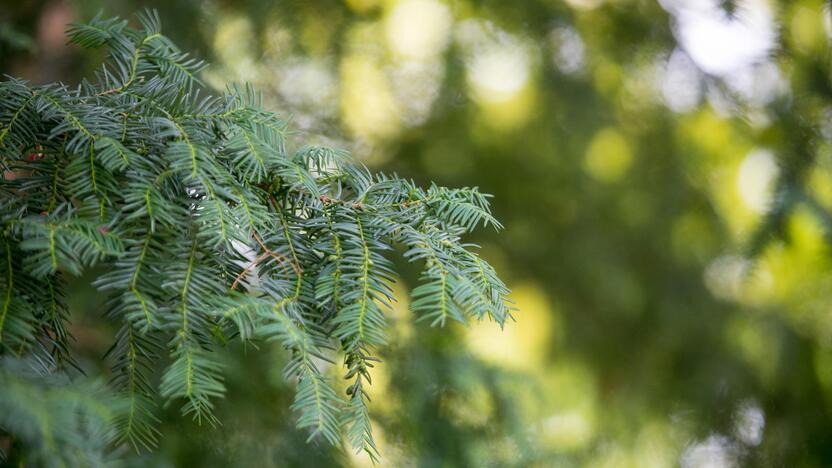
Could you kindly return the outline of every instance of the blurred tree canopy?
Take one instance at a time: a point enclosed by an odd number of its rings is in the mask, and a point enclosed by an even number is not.
[[[60,79],[72,85],[98,59],[64,46],[63,24],[104,12],[126,16],[146,6],[158,9],[171,38],[213,64],[201,78],[214,87],[230,81],[250,82],[266,92],[267,107],[284,112],[311,138],[344,144],[367,163],[418,180],[456,186],[475,184],[495,195],[493,209],[507,230],[499,237],[484,233],[475,240],[515,291],[519,321],[502,332],[477,325],[445,334],[423,325],[408,326],[406,303],[396,307],[397,334],[372,378],[379,402],[373,415],[385,464],[427,466],[829,466],[832,458],[832,342],[830,241],[832,237],[832,88],[829,77],[832,29],[828,5],[819,0],[658,0],[463,0],[169,1],[33,0],[9,4],[0,14],[0,71],[39,82]],[[286,411],[291,392],[279,378],[279,351],[272,359],[240,349],[229,368],[229,399],[218,407],[226,424],[216,431],[181,423],[174,408],[165,419],[161,450],[135,457],[135,463],[218,466],[230,463],[282,466],[366,464],[367,460],[324,447],[307,448]],[[108,330],[98,324],[101,302],[92,292],[79,291],[69,299],[80,324],[74,331],[77,349],[99,357]],[[251,375],[275,375],[252,385]]]

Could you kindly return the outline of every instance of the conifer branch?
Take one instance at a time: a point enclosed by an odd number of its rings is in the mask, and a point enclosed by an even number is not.
[[[156,408],[160,402],[182,402],[181,414],[212,425],[220,424],[214,410],[216,400],[226,395],[219,348],[230,339],[263,339],[285,349],[291,358],[283,373],[298,388],[291,408],[298,414],[297,425],[315,437],[337,445],[345,435],[354,448],[377,460],[368,392],[377,349],[386,343],[387,317],[394,300],[391,284],[397,280],[391,257],[394,245],[406,246],[405,259],[423,264],[422,281],[413,291],[413,311],[434,325],[486,316],[501,324],[511,315],[507,289],[491,266],[470,250],[460,237],[479,226],[501,227],[491,213],[487,196],[475,188],[417,187],[413,182],[369,170],[338,149],[305,145],[292,154],[286,151],[287,121],[262,107],[260,96],[251,87],[231,86],[220,96],[205,96],[198,77],[204,64],[179,51],[161,31],[159,17],[151,11],[140,16],[141,28],[131,28],[125,20],[97,18],[69,28],[70,41],[86,48],[108,47],[110,57],[94,79],[73,90],[59,84],[31,86],[16,78],[0,82],[0,159],[15,175],[0,180],[0,223],[3,229],[2,276],[0,295],[0,374],[4,358],[19,353],[47,375],[61,374],[64,362],[71,365],[66,309],[61,298],[65,272],[77,275],[94,271],[94,286],[109,296],[107,316],[120,330],[107,356],[113,366],[113,386],[126,403],[103,420],[114,444],[128,443],[138,450],[152,449],[160,438]],[[80,452],[50,435],[60,430],[34,409],[12,421],[0,412],[0,423],[13,434],[33,424],[42,429],[42,450],[72,459]],[[340,395],[324,370],[343,355],[348,393]],[[35,384],[23,378],[17,387],[0,387],[0,404],[18,397],[14,392]],[[158,385],[152,379],[158,359],[170,358]]]

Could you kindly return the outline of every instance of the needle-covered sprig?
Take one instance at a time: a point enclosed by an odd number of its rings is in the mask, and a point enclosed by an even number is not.
[[[511,316],[506,287],[490,266],[460,239],[478,226],[502,227],[489,210],[489,197],[474,188],[417,187],[412,181],[370,171],[340,150],[313,146],[287,151],[287,122],[277,114],[263,109],[258,93],[249,87],[232,86],[218,97],[205,90],[197,77],[205,65],[182,52],[162,34],[158,15],[150,11],[139,16],[140,27],[132,28],[125,20],[97,18],[68,28],[70,42],[85,48],[108,48],[109,56],[94,78],[72,88],[59,83],[36,87],[13,77],[0,82],[0,159],[4,174],[0,183],[0,354],[33,357],[43,372],[59,373],[71,359],[62,292],[65,274],[79,275],[95,265],[94,286],[108,295],[108,318],[120,329],[108,354],[115,376],[110,384],[121,392],[122,411],[113,416],[115,440],[150,450],[158,441],[156,407],[159,401],[179,403],[183,415],[212,424],[220,423],[214,413],[215,402],[225,394],[220,349],[232,339],[273,341],[291,354],[285,377],[298,384],[293,408],[298,414],[298,426],[334,444],[345,436],[355,448],[376,457],[366,396],[377,347],[386,344],[386,318],[394,299],[391,287],[396,275],[390,255],[403,245],[406,259],[424,266],[421,283],[413,290],[413,311],[432,325],[488,317],[501,325]],[[340,395],[324,368],[338,362],[343,357],[347,393]],[[3,421],[9,432],[24,431],[33,423],[25,412],[17,419]],[[16,386],[1,386],[0,402],[15,401]],[[54,451],[77,450],[76,444],[55,444]],[[159,359],[168,363],[159,378],[153,373]]]

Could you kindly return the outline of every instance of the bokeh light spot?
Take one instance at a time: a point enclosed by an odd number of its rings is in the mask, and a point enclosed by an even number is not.
[[[625,176],[633,162],[633,155],[629,144],[625,137],[616,129],[612,127],[608,127],[601,130],[593,137],[585,154],[584,161],[584,168],[588,174],[599,181],[608,182],[618,181]]]
[[[453,19],[447,6],[436,0],[404,0],[395,4],[386,17],[385,28],[386,37],[392,51],[397,55],[405,58],[423,60],[433,57],[443,52],[448,43]]]
[[[511,296],[516,302],[517,309],[522,310],[523,320],[507,323],[503,330],[486,320],[472,324],[467,334],[467,341],[472,352],[490,362],[517,368],[532,368],[541,364],[545,356],[545,350],[551,345],[550,340],[552,336],[553,318],[558,317],[558,311],[553,308],[542,289],[532,284],[521,284],[513,289]]]
[[[391,90],[387,78],[380,67],[378,62],[369,56],[357,54],[344,58],[341,64],[341,81],[342,85],[341,102],[342,117],[347,127],[354,135],[372,140],[380,140],[391,137],[397,133],[400,128],[399,109]]]
[[[772,202],[772,184],[780,172],[772,152],[764,149],[758,149],[749,153],[740,165],[737,177],[737,185],[741,198],[747,207],[758,213],[764,213],[768,211]]]

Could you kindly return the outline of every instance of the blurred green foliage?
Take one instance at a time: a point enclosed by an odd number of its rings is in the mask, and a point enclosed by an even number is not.
[[[373,379],[378,403],[374,417],[386,466],[827,466],[832,464],[832,322],[830,318],[832,173],[829,10],[822,1],[529,0],[515,3],[495,0],[137,1],[76,0],[63,2],[25,1],[0,14],[0,71],[44,82],[57,77],[71,83],[96,61],[53,41],[65,21],[87,18],[103,7],[108,14],[128,15],[144,6],[158,8],[169,36],[214,64],[202,78],[215,87],[229,81],[250,81],[265,92],[270,107],[292,114],[296,125],[311,137],[345,144],[368,163],[423,182],[431,179],[443,185],[476,185],[495,195],[494,211],[507,227],[503,235],[473,238],[515,290],[519,321],[500,332],[477,326],[440,334],[423,323],[411,326],[405,303],[397,307],[396,335]],[[230,358],[229,399],[219,405],[226,425],[215,431],[184,423],[169,409],[159,452],[141,455],[135,463],[184,466],[335,466],[368,463],[343,451],[305,445],[287,410],[290,392],[277,374],[282,357],[239,351]],[[103,342],[93,292],[74,294],[77,348],[90,356],[85,369],[94,373]]]

